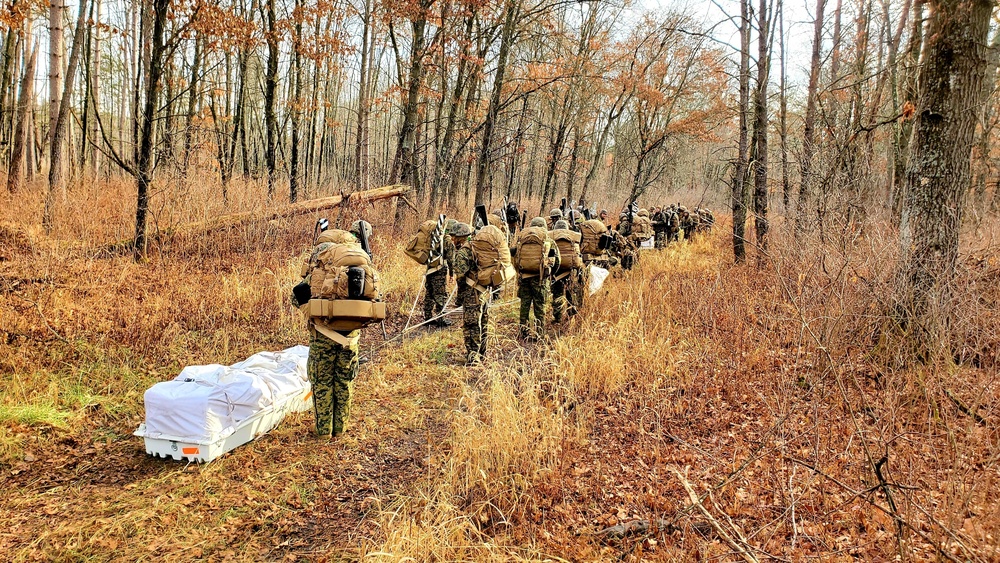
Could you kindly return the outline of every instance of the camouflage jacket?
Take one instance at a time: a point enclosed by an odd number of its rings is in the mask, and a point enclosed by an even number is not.
[[[470,274],[474,274],[477,270],[477,264],[471,248],[468,242],[465,242],[455,251],[452,264],[452,271],[459,283],[461,288],[464,283],[463,278]]]
[[[444,240],[444,251],[443,256],[449,273],[454,275],[455,269],[455,263],[456,249],[454,244],[449,236],[446,236]]]

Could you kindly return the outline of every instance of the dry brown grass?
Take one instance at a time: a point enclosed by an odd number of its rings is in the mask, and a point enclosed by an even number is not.
[[[949,555],[962,560],[996,560],[1000,523],[997,423],[1000,395],[996,375],[999,326],[994,225],[985,221],[969,237],[955,290],[957,306],[949,343],[956,361],[920,366],[904,361],[890,316],[895,249],[893,230],[876,228],[794,246],[778,229],[768,262],[733,267],[723,223],[715,236],[645,255],[636,270],[614,279],[551,341],[521,350],[514,339],[513,308],[497,309],[492,362],[473,373],[455,365],[462,347],[458,330],[417,335],[401,347],[381,347],[360,380],[357,424],[344,442],[319,447],[304,437],[311,417],[294,418],[272,434],[207,467],[185,467],[146,460],[129,432],[141,421],[141,392],[186,364],[236,361],[259,351],[303,341],[303,324],[286,300],[315,219],[306,217],[283,224],[250,224],[195,240],[174,240],[153,248],[148,264],[89,256],[78,242],[105,244],[131,235],[130,184],[97,182],[71,189],[69,201],[88,213],[61,205],[53,240],[38,230],[39,190],[3,202],[0,221],[0,469],[13,477],[16,493],[0,503],[0,515],[12,525],[0,544],[15,559],[190,559],[363,558],[377,560],[641,560],[732,559],[732,554],[703,517],[687,509],[687,494],[672,472],[686,467],[708,510],[726,529],[739,529],[758,556],[921,560]],[[419,285],[420,270],[401,255],[381,219],[376,222],[378,258],[393,312],[405,318]],[[222,212],[215,186],[193,183],[166,187],[154,198],[159,228]],[[636,537],[604,542],[592,535],[599,528],[638,518],[663,518],[671,526]],[[262,206],[259,186],[233,187],[230,211]],[[364,210],[368,217],[392,217],[387,208]],[[365,336],[370,345],[381,340],[378,328]]]

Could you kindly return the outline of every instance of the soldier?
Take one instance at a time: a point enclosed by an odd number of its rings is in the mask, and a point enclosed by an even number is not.
[[[667,243],[678,242],[679,230],[680,230],[678,213],[676,204],[670,204],[664,211],[667,221]]]
[[[678,212],[680,229],[682,230],[682,236],[685,241],[689,240],[693,237],[695,224],[690,213],[685,206],[680,206]]]
[[[478,268],[469,240],[473,230],[468,224],[458,223],[450,233],[454,245],[457,249],[454,258],[454,273],[458,289],[458,302],[463,306],[463,331],[467,354],[467,365],[479,365],[485,356],[487,340],[489,290],[480,290],[475,283],[469,284],[469,279],[475,280]]]
[[[455,245],[447,233],[459,223],[453,219],[448,219],[445,228],[445,232],[441,233],[442,239],[443,252],[441,261],[432,267],[428,267],[425,278],[424,319],[428,320],[440,316],[448,300],[447,283],[448,279],[454,270],[454,263]],[[433,322],[436,327],[447,327],[453,325],[449,319],[443,317]]]
[[[554,322],[561,323],[565,314],[574,315],[582,305],[584,282],[583,269],[579,268],[553,275],[551,284],[552,304]],[[555,222],[554,230],[567,229],[569,226],[565,220]],[[565,266],[567,258],[560,254],[560,263]],[[582,255],[578,252],[579,262],[582,262]]]
[[[546,226],[548,230],[552,229],[555,222],[559,220],[564,218],[563,212],[558,208],[554,208],[550,210],[550,211],[548,220]]]
[[[706,208],[699,208],[696,209],[699,219],[698,224],[698,232],[702,232],[711,233],[715,221],[714,216],[710,210]]]
[[[601,209],[599,213],[598,217],[605,225],[610,231],[609,214],[606,209]]]
[[[544,336],[544,326],[546,315],[545,310],[550,291],[549,281],[552,272],[558,269],[560,264],[559,253],[554,242],[548,234],[545,218],[536,217],[531,220],[529,227],[542,229],[545,233],[545,243],[541,252],[539,272],[519,272],[518,289],[518,297],[520,301],[519,329],[520,337],[536,339]],[[524,235],[530,231],[521,231],[516,249],[518,253],[524,252],[522,244]],[[533,329],[529,330],[528,322],[533,310],[534,314]],[[514,263],[520,263],[520,259]]]
[[[310,338],[307,372],[312,387],[317,437],[326,439],[340,435],[345,431],[351,408],[354,383],[359,367],[359,349],[360,329],[347,332],[334,331],[321,327],[318,331],[315,319],[310,318],[308,322]],[[316,254],[336,243],[333,238],[338,231],[326,231],[317,238],[317,244],[310,259],[310,264],[314,264]],[[357,243],[356,236],[362,233],[371,236],[371,225],[363,221],[356,221],[351,227],[352,238],[346,242]],[[305,278],[308,283],[311,270]]]
[[[666,244],[666,224],[665,224],[663,208],[660,206],[654,206],[650,212],[650,219],[654,234],[654,248],[659,249],[665,248]]]

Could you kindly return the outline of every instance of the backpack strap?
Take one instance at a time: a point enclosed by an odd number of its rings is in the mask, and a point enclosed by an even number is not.
[[[480,284],[479,285],[477,280],[467,276],[465,279],[466,284],[474,289],[480,293],[486,292],[490,289]]]
[[[573,270],[569,270],[561,274],[557,275],[553,278],[553,281],[560,281],[564,279],[570,275],[575,271]]]
[[[349,338],[330,328],[324,323],[318,320],[314,320],[312,324],[313,329],[317,332],[328,338],[343,347],[347,348],[357,344],[360,338],[360,335],[350,338]]]

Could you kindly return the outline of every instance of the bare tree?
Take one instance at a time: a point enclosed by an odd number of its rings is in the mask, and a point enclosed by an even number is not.
[[[993,2],[986,0],[937,0],[929,2],[930,18],[924,48],[912,149],[906,175],[907,190],[903,204],[900,243],[903,256],[898,297],[905,326],[913,337],[921,359],[934,359],[946,350],[945,332],[951,300],[950,286],[958,259],[959,233],[970,182],[970,157],[979,107],[982,100],[982,83],[987,65],[986,42]]]

